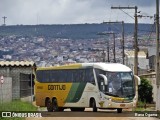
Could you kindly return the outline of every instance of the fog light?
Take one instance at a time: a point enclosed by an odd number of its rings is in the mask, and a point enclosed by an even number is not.
[[[134,104],[131,105],[134,107],[136,107],[136,105]]]

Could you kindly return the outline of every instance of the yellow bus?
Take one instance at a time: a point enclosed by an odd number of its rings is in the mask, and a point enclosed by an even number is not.
[[[76,64],[48,67],[37,68],[35,78],[35,97],[37,106],[46,107],[49,112],[54,111],[62,111],[67,108],[69,108],[73,111],[83,111],[87,108],[92,108],[94,113],[99,109],[117,109],[117,113],[121,113],[123,108],[131,108],[135,107],[138,99],[138,84],[140,84],[140,80],[138,76],[133,75],[132,70],[128,67],[124,65],[116,63],[76,63]]]

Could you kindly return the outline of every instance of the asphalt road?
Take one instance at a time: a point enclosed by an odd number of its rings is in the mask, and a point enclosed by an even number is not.
[[[121,113],[117,113],[116,110],[99,110],[98,108],[98,112],[92,112],[92,109],[88,108],[86,108],[84,112],[71,112],[70,109],[66,109],[64,112],[46,112],[46,109],[44,108],[39,108],[39,111],[43,111],[41,113],[43,117],[41,118],[26,118],[26,120],[73,120],[71,119],[78,120],[107,120],[105,119],[114,120],[159,120],[158,118],[152,117],[137,117],[135,113],[131,112],[129,111],[131,110],[125,110]],[[144,113],[145,114],[141,114],[137,113],[140,115],[148,115]]]

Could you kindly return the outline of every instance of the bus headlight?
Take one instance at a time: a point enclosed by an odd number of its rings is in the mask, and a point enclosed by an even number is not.
[[[107,100],[112,101],[112,98],[106,98]]]
[[[110,99],[109,97],[109,101],[112,101],[111,97]]]

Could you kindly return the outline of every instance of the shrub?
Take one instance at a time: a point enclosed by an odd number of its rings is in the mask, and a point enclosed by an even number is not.
[[[141,78],[141,84],[138,88],[138,99],[143,102],[149,103],[153,102],[152,91],[153,88],[148,80],[144,78]]]

